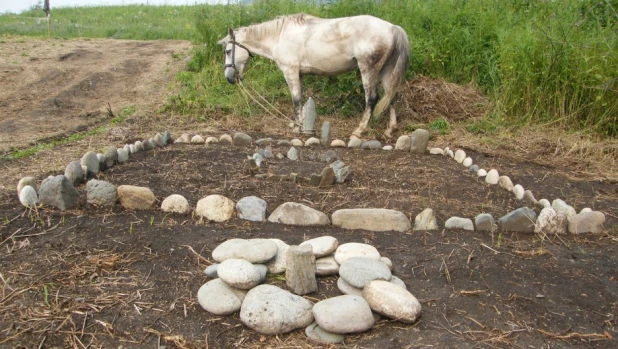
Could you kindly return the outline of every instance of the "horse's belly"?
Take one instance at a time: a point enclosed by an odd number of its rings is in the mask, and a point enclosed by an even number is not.
[[[357,67],[357,63],[355,59],[343,60],[337,60],[325,58],[325,59],[310,63],[301,65],[301,74],[309,74],[330,76],[337,75],[347,72]]]

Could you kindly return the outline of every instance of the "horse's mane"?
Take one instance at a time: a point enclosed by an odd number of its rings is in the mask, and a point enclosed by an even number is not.
[[[261,39],[278,35],[287,23],[292,23],[296,25],[304,25],[320,18],[303,13],[302,13],[285,16],[281,16],[269,21],[240,28],[238,30],[245,30],[247,36],[254,40],[261,40]]]

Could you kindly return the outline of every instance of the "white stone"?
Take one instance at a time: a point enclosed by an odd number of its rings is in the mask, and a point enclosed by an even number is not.
[[[552,208],[543,208],[538,215],[535,227],[535,233],[542,233],[547,235],[564,234],[567,232],[568,223],[567,218],[563,213],[558,213]]]
[[[362,144],[362,140],[356,137],[351,137],[347,145],[348,148],[360,148],[361,144]]]
[[[339,265],[336,261],[333,255],[324,257],[320,258],[317,258],[315,263],[316,269],[316,275],[322,276],[335,275],[339,272]]]
[[[415,217],[414,227],[414,231],[425,230],[437,230],[438,228],[437,221],[433,211],[431,208],[427,208]]]
[[[468,157],[467,157],[462,161],[462,165],[466,167],[470,167],[473,163],[473,162],[472,158]]]
[[[233,140],[230,134],[224,134],[219,137],[219,143],[221,143],[229,145],[233,144]]]
[[[477,172],[477,176],[479,177],[483,177],[487,176],[488,173],[487,172],[485,169],[479,169]]]
[[[466,154],[464,150],[460,149],[457,149],[454,155],[454,160],[458,162],[458,163],[462,163],[466,157]]]
[[[240,314],[240,318],[243,324],[260,333],[269,335],[273,335],[285,333],[308,326],[313,322],[312,303],[302,297],[293,294],[278,287],[271,285],[259,285],[248,292],[241,307]]]
[[[393,231],[406,232],[411,229],[411,224],[407,217],[401,212],[393,210],[376,208],[363,208],[359,209],[344,209],[335,211],[332,215],[332,221],[333,225],[347,229],[361,229],[380,232],[385,231]]]
[[[292,145],[296,147],[302,147],[304,145],[303,141],[297,138],[291,140]]]
[[[389,281],[392,276],[390,269],[388,266],[379,260],[368,259],[361,257],[355,257],[347,260],[340,265],[339,272],[340,277],[344,279],[349,284],[357,288],[362,289],[370,282],[377,279]]]
[[[235,203],[231,200],[223,196],[215,194],[216,195],[210,195],[203,198],[198,201],[195,211],[197,215],[205,218],[211,221],[218,222],[224,222],[234,217],[235,211]]]
[[[286,271],[286,258],[287,252],[289,245],[283,241],[279,239],[274,239],[268,239],[272,241],[277,245],[277,251],[275,256],[269,261],[266,264],[269,273],[274,274],[280,274]]]
[[[422,309],[421,305],[417,299],[408,291],[400,286],[387,281],[376,280],[369,283],[362,291],[362,295],[369,305],[372,310],[382,315],[395,320],[406,323],[414,323],[420,316]]]
[[[126,162],[129,158],[129,151],[126,150],[122,148],[118,148],[117,151],[117,162],[121,164]]]
[[[519,184],[518,184],[513,187],[512,191],[515,196],[518,200],[522,200],[524,198],[525,192],[524,187]]]
[[[392,151],[393,150],[393,146],[389,145],[384,145],[386,146],[382,147],[382,150],[388,151]]]
[[[191,138],[190,143],[195,144],[204,144],[205,142],[204,138],[200,135],[195,135]]]
[[[27,186],[31,186],[35,191],[36,194],[37,187],[35,178],[31,176],[27,176],[20,179],[17,185],[17,195],[19,196],[22,189]],[[70,177],[69,179],[74,183],[74,182]]]
[[[34,207],[39,201],[38,196],[35,189],[31,186],[27,185],[20,189],[19,194],[19,199],[21,204],[26,207]]]
[[[262,278],[260,273],[256,267],[251,263],[242,259],[227,259],[220,263],[217,269],[217,273],[220,279],[229,285],[236,288],[247,290],[256,286],[261,282]]]
[[[603,225],[605,221],[605,216],[602,212],[598,211],[593,211],[591,212],[587,212],[575,215],[570,218],[568,224],[568,228],[569,232],[574,234],[587,233],[593,233],[597,234],[603,232]]]
[[[305,141],[304,146],[309,146],[320,145],[320,141],[319,139],[315,137],[310,137],[312,138],[307,139],[307,141]]]
[[[191,208],[186,198],[181,195],[177,194],[172,194],[163,200],[161,206],[161,210],[165,212],[185,214],[190,212]]]
[[[498,183],[499,179],[499,174],[497,170],[493,169],[491,169],[487,174],[485,180],[486,183],[494,185]]]
[[[288,151],[287,154],[287,158],[294,161],[298,159],[298,151],[295,147],[291,147]]]
[[[290,225],[307,226],[318,226],[329,225],[330,221],[327,215],[303,204],[291,202],[286,202],[275,209],[268,218],[269,222],[286,224]]]
[[[212,256],[215,261],[220,263],[228,259],[243,259],[251,263],[260,264],[271,260],[277,254],[279,250],[278,246],[275,242],[268,239],[250,239],[248,240],[235,238],[225,241],[214,249],[212,253]]]
[[[448,149],[450,150],[445,150],[445,155],[450,156],[448,157],[454,158],[454,154],[452,150]]]
[[[562,213],[566,215],[568,220],[569,219],[577,214],[576,210],[571,206],[569,205],[564,201],[560,199],[555,199],[552,203],[551,207],[558,213]]]
[[[445,228],[450,229],[461,229],[469,231],[474,231],[474,226],[472,220],[467,218],[455,217],[450,217],[445,223]]]
[[[346,295],[362,296],[362,289],[358,288],[355,287],[346,282],[343,278],[338,278],[337,285],[338,290],[343,294]]]
[[[435,147],[430,149],[429,153],[433,155],[444,155],[444,149]]]
[[[345,147],[346,145],[344,141],[342,140],[336,139],[332,141],[330,145],[332,147]]]
[[[545,208],[546,207],[551,207],[551,203],[546,199],[541,199],[537,202],[539,202],[539,204]]]
[[[317,238],[311,239],[303,242],[298,246],[311,245],[313,249],[313,255],[318,258],[330,255],[335,251],[338,245],[338,240],[331,236],[322,236]]]
[[[312,311],[316,321],[321,328],[329,332],[342,334],[349,333],[357,333],[369,330],[374,325],[374,318],[368,304],[362,297],[349,295],[344,295],[323,300],[315,304]]]
[[[215,137],[211,136],[210,136],[206,138],[205,143],[206,144],[208,145],[211,144],[219,143],[219,139]]]
[[[498,177],[498,185],[504,189],[508,191],[513,191],[514,186],[511,180],[508,176],[504,175]]]
[[[334,255],[334,257],[338,264],[342,265],[341,264],[351,258],[358,257],[362,257],[371,259],[375,260],[379,260],[381,256],[377,249],[373,246],[367,244],[361,243],[346,243],[338,246],[338,247]]]
[[[251,221],[258,222],[263,222],[265,219],[267,206],[267,202],[259,197],[253,196],[241,198],[236,204],[236,210],[238,218]]]
[[[220,279],[214,279],[201,286],[199,290],[198,289],[197,300],[201,307],[210,313],[221,316],[228,315],[240,310],[242,303],[247,291],[233,288]]]
[[[383,256],[380,259],[381,262],[388,266],[392,272],[393,266],[391,259],[387,257]]]
[[[410,150],[411,144],[411,140],[410,136],[406,135],[401,135],[397,140],[395,146],[395,150],[397,150],[409,152]]]

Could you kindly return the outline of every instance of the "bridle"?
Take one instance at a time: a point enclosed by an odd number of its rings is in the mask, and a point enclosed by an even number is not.
[[[244,49],[248,52],[249,56],[252,57],[254,56],[249,49],[245,46],[237,42],[236,43],[235,36],[233,30],[230,29],[229,34],[231,39],[232,47],[232,56],[231,63],[227,64],[224,65],[224,69],[231,68],[232,68],[236,71],[237,70],[235,64],[235,50],[236,46],[238,46]]]

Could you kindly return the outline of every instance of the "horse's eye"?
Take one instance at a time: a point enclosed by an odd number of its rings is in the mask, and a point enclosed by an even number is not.
[[[231,50],[230,49],[226,49],[225,52],[226,56],[227,55],[231,53]]]

